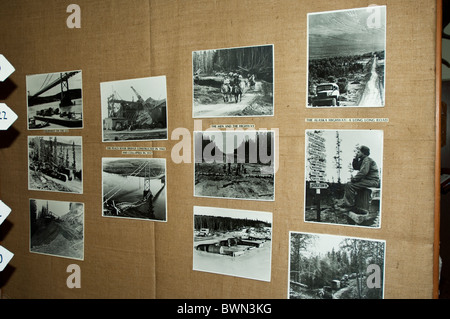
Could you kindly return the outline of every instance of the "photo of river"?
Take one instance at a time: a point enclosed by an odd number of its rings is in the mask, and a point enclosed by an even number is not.
[[[143,219],[147,219],[159,221],[166,221],[166,190],[165,159],[129,159],[103,158],[103,216]]]

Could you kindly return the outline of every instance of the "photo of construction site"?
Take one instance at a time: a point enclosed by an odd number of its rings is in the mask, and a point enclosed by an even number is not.
[[[100,83],[101,93],[101,104],[103,136],[103,142],[138,141],[167,140],[167,101],[166,76],[157,76],[151,77],[105,82]]]
[[[166,222],[167,218],[166,177],[166,160],[157,158],[102,158],[102,177],[103,211],[102,216],[111,217],[140,219]]]
[[[271,265],[272,213],[267,212],[196,206],[194,206],[193,253],[193,270],[208,272],[269,282],[271,278]]]
[[[275,135],[274,131],[258,130],[260,131],[194,131],[195,167],[194,165],[195,175],[194,196],[240,199],[247,200],[256,200],[273,201],[275,197]]]
[[[26,76],[28,130],[70,129],[76,129],[83,128],[83,110],[82,87],[82,73],[80,70],[30,75]]]
[[[28,136],[28,190],[35,190],[83,194],[83,167],[82,140],[82,136]]]
[[[30,252],[82,260],[84,259],[84,203],[36,199],[30,199]]]
[[[289,278],[288,295],[289,299],[383,299],[384,295],[385,253],[387,243],[383,240],[379,240],[310,233],[290,232]]]

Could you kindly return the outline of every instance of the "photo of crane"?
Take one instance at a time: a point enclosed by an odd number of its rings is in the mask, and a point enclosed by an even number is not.
[[[76,129],[83,128],[83,110],[82,87],[82,73],[80,69],[74,71],[70,71],[30,75],[26,76],[27,100],[27,108],[28,130],[69,129]]]
[[[168,135],[167,130],[167,104],[166,77],[164,76],[142,78],[104,82],[100,83],[101,93],[101,103],[103,138],[103,142],[166,140]]]

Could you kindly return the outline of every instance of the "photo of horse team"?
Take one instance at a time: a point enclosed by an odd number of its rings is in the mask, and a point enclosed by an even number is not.
[[[227,75],[223,75],[224,79],[221,88],[221,92],[224,103],[233,102],[237,103],[242,101],[242,96],[245,91],[249,88],[254,90],[255,86],[255,74],[249,74],[248,78],[244,78],[241,74],[231,72]]]
[[[193,118],[230,117],[274,116],[273,82],[274,73],[273,64],[273,45],[265,45],[263,46],[241,47],[235,48],[194,51],[192,56],[193,62]]]

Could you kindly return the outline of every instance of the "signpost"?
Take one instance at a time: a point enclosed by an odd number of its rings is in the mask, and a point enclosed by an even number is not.
[[[320,193],[320,189],[327,189],[328,185],[325,178],[326,176],[325,169],[326,165],[325,146],[325,138],[321,136],[321,132],[317,131],[311,132],[307,132],[308,140],[308,153],[309,171],[310,189],[316,189],[316,193],[315,200],[316,198],[317,221],[321,221]]]
[[[315,189],[327,189],[329,187],[327,183],[310,183],[310,188]]]

